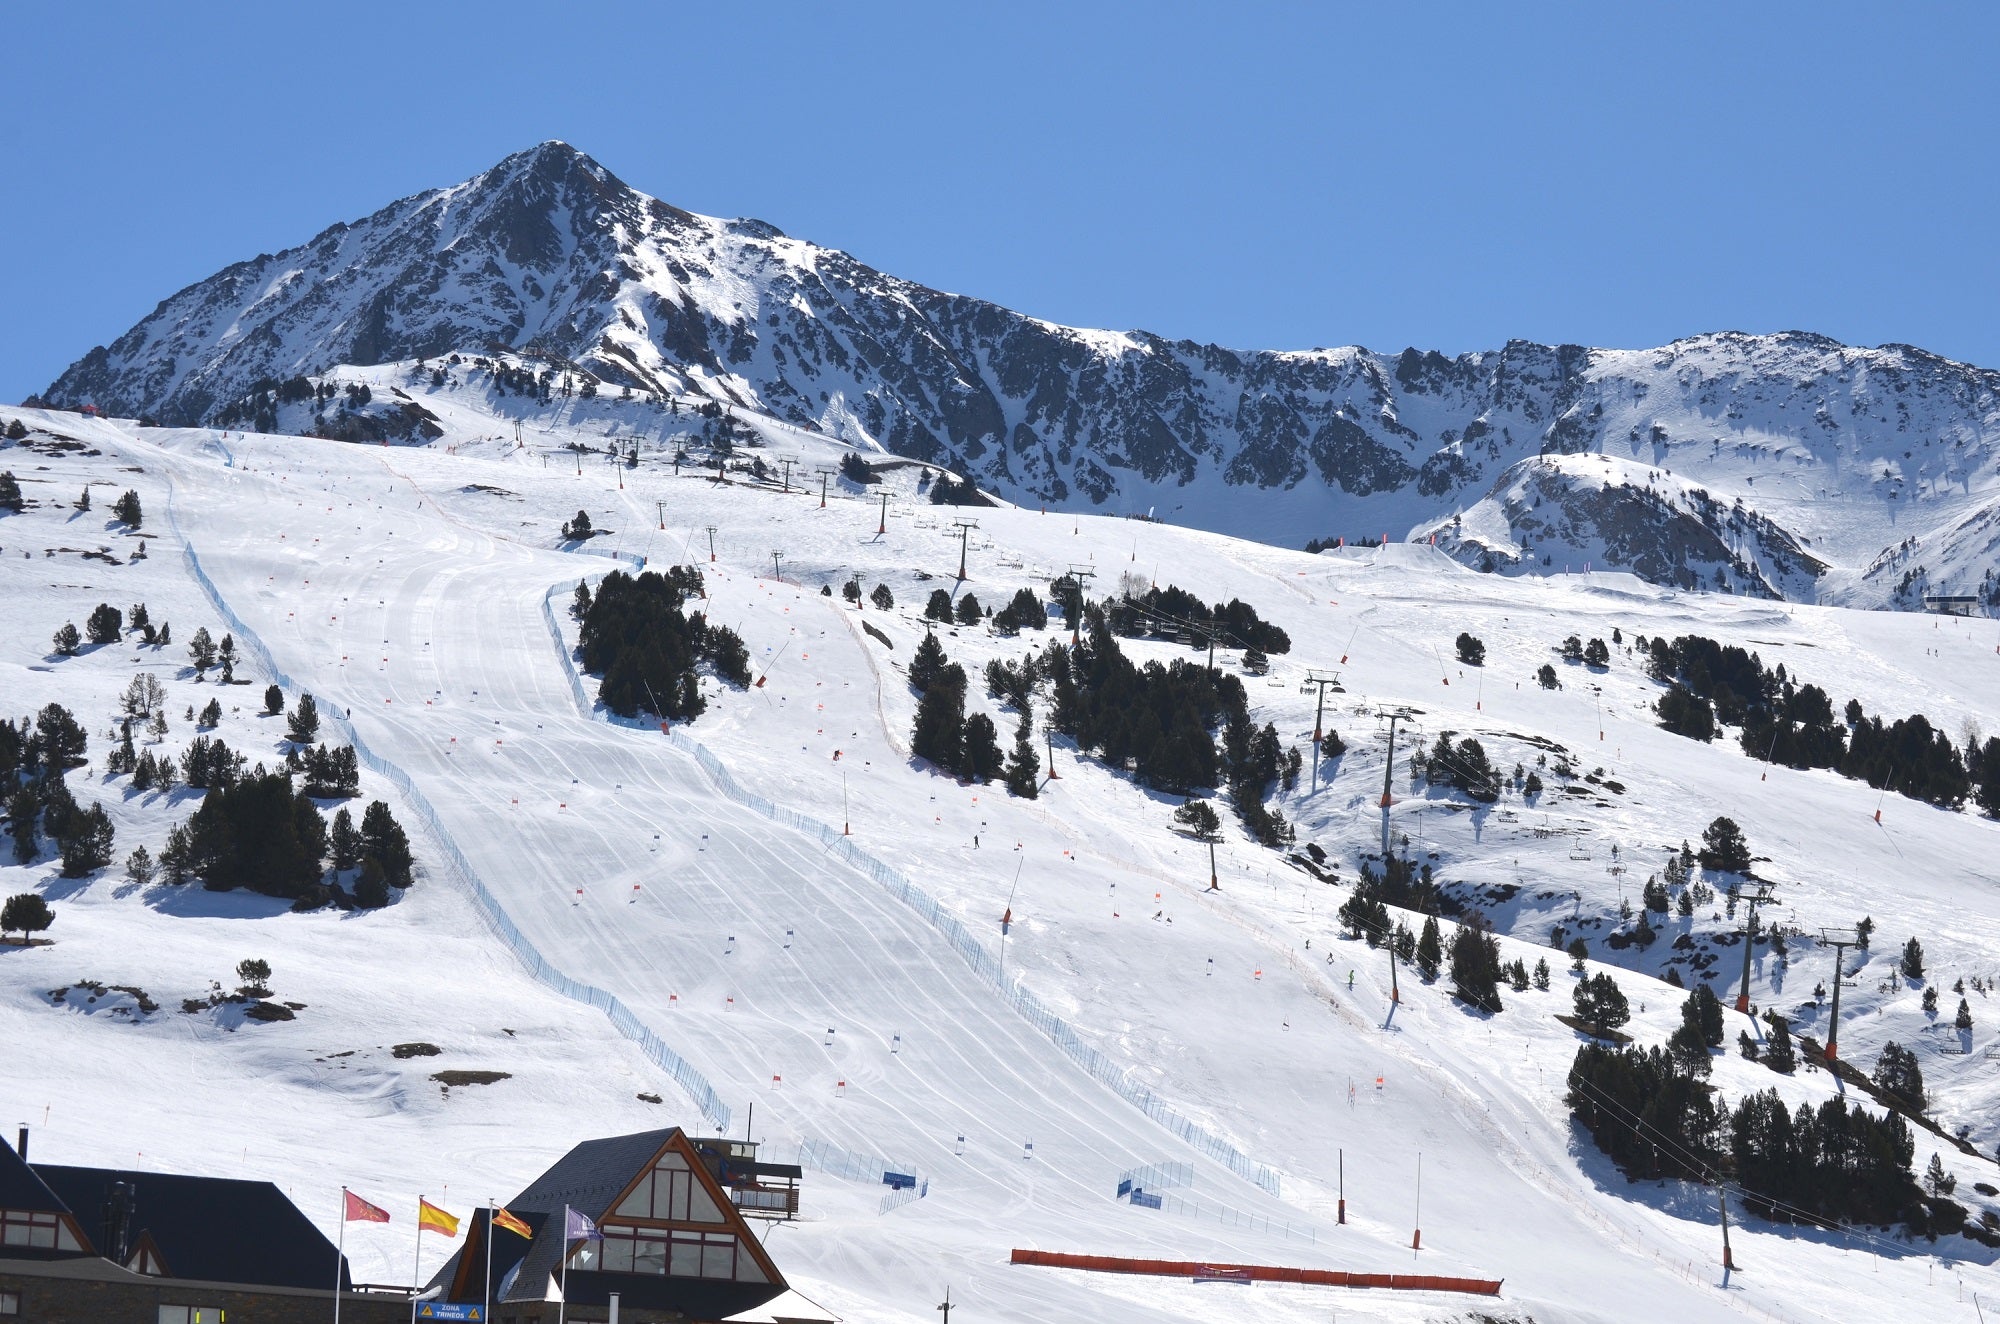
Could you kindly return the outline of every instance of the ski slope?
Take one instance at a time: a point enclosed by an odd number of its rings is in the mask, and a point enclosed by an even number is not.
[[[930,1184],[923,1200],[881,1212],[883,1188],[809,1170],[803,1221],[773,1232],[772,1251],[797,1288],[846,1319],[927,1320],[943,1290],[997,1319],[1438,1319],[1479,1308],[1549,1320],[1829,1318],[1860,1294],[1888,1318],[1974,1318],[1973,1291],[1999,1292],[1989,1253],[1971,1242],[1907,1245],[1744,1225],[1725,1284],[1708,1197],[1691,1189],[1628,1185],[1565,1121],[1570,976],[1546,943],[1550,921],[1606,912],[1717,812],[1737,817],[1799,928],[1877,919],[1877,961],[1844,1001],[1843,1055],[1869,1065],[1887,1037],[1918,1045],[1943,1117],[1992,1153],[1993,1073],[1981,998],[1974,1053],[1942,1055],[1911,990],[1876,990],[1894,947],[1920,933],[1937,976],[1992,972],[1994,824],[1896,799],[1830,775],[1772,768],[1656,730],[1640,710],[1655,690],[1631,657],[1543,692],[1529,678],[1564,634],[1711,633],[1890,717],[1921,710],[1948,728],[2000,711],[1991,626],[1672,594],[1621,576],[1482,578],[1418,546],[1314,557],[1161,525],[1015,510],[930,508],[895,473],[885,534],[873,493],[714,482],[653,455],[632,471],[494,441],[423,450],[153,429],[22,412],[103,452],[48,457],[46,499],[92,480],[140,487],[156,538],[143,568],[11,553],[75,522],[50,507],[0,522],[20,710],[60,697],[93,731],[92,755],[132,670],[117,647],[52,665],[38,642],[143,569],[155,619],[237,621],[278,671],[351,728],[428,869],[418,888],[377,915],[272,914],[274,903],[55,878],[53,864],[0,869],[0,888],[43,887],[59,909],[50,947],[0,950],[0,1023],[38,1066],[0,1085],[51,1161],[124,1161],[128,1132],[160,1166],[281,1177],[310,1216],[325,1217],[338,1184],[466,1206],[513,1190],[579,1138],[647,1125],[716,1123],[603,1016],[531,980],[470,896],[475,879],[555,968],[617,996],[782,1160],[809,1139],[910,1165]],[[1471,1016],[1406,970],[1393,1008],[1385,957],[1337,935],[1342,896],[1228,830],[1213,893],[1204,849],[1168,830],[1176,801],[1055,747],[1059,779],[1032,803],[937,776],[907,756],[914,699],[902,677],[930,588],[955,588],[957,514],[976,518],[965,585],[990,607],[1077,564],[1111,593],[1122,575],[1250,602],[1294,638],[1251,700],[1290,745],[1311,735],[1308,665],[1343,672],[1329,721],[1351,749],[1280,797],[1285,815],[1343,866],[1405,834],[1450,878],[1523,890],[1491,911],[1513,955],[1552,957],[1553,990],[1512,994],[1499,1017]],[[610,720],[577,695],[568,594],[615,561],[561,548],[555,529],[580,507],[610,533],[584,550],[703,569],[712,618],[742,633],[764,685],[720,692],[686,731]],[[1409,788],[1384,819],[1378,707],[1414,705],[1423,735],[1477,733],[1502,767],[1554,740],[1625,785],[1625,794],[1478,807]],[[1008,1266],[1008,1248],[1505,1278],[1503,1301],[1167,1282]],[[201,1017],[80,1015],[43,995],[76,978],[177,989],[224,973],[249,942],[308,1007],[293,1024],[238,1027]],[[1181,1211],[1137,1209],[1112,1198],[1121,1171],[1167,1161],[1195,1166]],[[1752,998],[1792,1013],[1828,962],[1801,939],[1790,964],[1759,954]],[[103,787],[123,855],[189,809]],[[411,1244],[398,1224],[350,1240],[360,1278],[406,1282]],[[1678,991],[1620,968],[1640,1038],[1662,1039],[1677,1021]],[[1819,1099],[1833,1084],[1724,1057],[1715,1084]],[[1046,638],[999,639],[981,626],[944,632],[945,650],[973,674]],[[498,1084],[440,1091],[423,1076],[458,1063],[513,1071]],[[897,607],[856,611],[836,594],[850,574],[891,587]],[[1974,1212],[1993,1165],[1940,1146]],[[1487,641],[1483,673],[1443,662],[1460,628]],[[437,1041],[451,1056],[400,1061],[383,1050],[401,1040]],[[1613,840],[1637,876],[1605,874]],[[1185,651],[1127,640],[1136,660]]]

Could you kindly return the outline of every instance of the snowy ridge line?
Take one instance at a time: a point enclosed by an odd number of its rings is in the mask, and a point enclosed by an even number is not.
[[[884,887],[946,938],[978,977],[998,991],[1011,1007],[1099,1083],[1105,1085],[1198,1152],[1218,1162],[1275,1197],[1280,1195],[1280,1176],[1275,1168],[1255,1161],[1179,1112],[1152,1090],[1131,1080],[1125,1068],[1087,1043],[1070,1024],[1015,981],[1007,981],[998,961],[955,916],[905,877],[854,845],[853,839],[816,820],[780,806],[743,788],[707,746],[671,728],[662,734],[673,747],[691,756],[725,797],[767,819],[818,839],[823,847]],[[543,596],[544,615],[581,712],[592,719],[637,729],[649,729],[649,724],[602,711],[589,701],[550,602],[561,586],[554,586]]]
[[[727,1129],[731,1111],[708,1080],[629,1010],[615,995],[569,976],[547,960],[481,880],[414,781],[396,765],[372,753],[341,711],[330,709],[325,715],[346,735],[362,765],[395,785],[428,831],[450,869],[475,900],[482,915],[533,979],[567,998],[599,1009],[624,1038],[632,1041],[656,1065],[669,1074],[714,1126]],[[290,690],[298,687],[275,661],[259,636],[235,613],[200,564],[198,555],[177,522],[170,486],[169,521],[182,545],[184,563],[213,606],[271,678]]]

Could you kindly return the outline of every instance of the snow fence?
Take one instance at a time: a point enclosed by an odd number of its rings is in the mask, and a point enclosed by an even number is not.
[[[979,978],[996,989],[1012,1008],[1097,1081],[1110,1088],[1197,1151],[1277,1197],[1281,1181],[1275,1169],[1250,1159],[1235,1147],[1184,1116],[1151,1089],[1131,1079],[1124,1068],[1086,1042],[1076,1030],[1019,983],[1006,979],[998,958],[950,911],[898,872],[855,845],[854,839],[815,819],[783,807],[742,787],[712,751],[680,730],[671,729],[662,733],[673,747],[690,755],[725,797],[767,819],[819,841],[825,849],[876,882],[930,924],[957,951]],[[654,729],[653,722],[621,718],[598,705],[588,695],[556,616],[553,599],[563,588],[557,585],[544,594],[543,613],[582,715],[635,729]]]
[[[1357,1288],[1379,1288],[1499,1296],[1503,1281],[1431,1275],[1365,1273],[1272,1266],[1173,1261],[1062,1253],[1015,1248],[1011,1253],[1012,1264],[1215,1281],[1273,1282]]]
[[[444,865],[471,894],[480,913],[534,979],[569,999],[600,1009],[619,1033],[634,1043],[647,1058],[669,1074],[716,1128],[727,1131],[732,1113],[709,1081],[632,1013],[617,996],[566,974],[547,960],[481,880],[426,797],[402,768],[374,754],[342,712],[329,705],[320,716],[338,727],[355,750],[359,764],[397,787],[408,807],[436,844]],[[181,543],[186,567],[234,635],[268,677],[290,691],[300,688],[279,666],[259,636],[234,611],[202,566],[190,540],[180,531],[170,495],[169,522]]]

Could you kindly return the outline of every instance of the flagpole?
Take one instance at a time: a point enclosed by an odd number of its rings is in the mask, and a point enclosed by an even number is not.
[[[569,1218],[569,1206],[566,1202],[564,1208],[562,1239],[560,1245],[562,1256],[560,1287],[559,1291],[562,1299],[559,1305],[558,1324],[566,1324],[566,1314],[567,1294],[566,1281],[568,1257],[567,1250]]]
[[[489,1197],[489,1211],[488,1224],[485,1232],[486,1249],[485,1292],[484,1296],[485,1306],[483,1318],[490,1321],[491,1317],[492,1253],[492,1245],[494,1228],[493,1215],[496,1203]]]
[[[415,1324],[417,1311],[417,1296],[419,1289],[419,1277],[422,1241],[424,1196],[420,1195],[419,1210],[416,1227],[416,1247],[413,1259],[413,1280],[410,1307],[411,1324]]]
[[[341,1190],[341,1205],[335,1268],[336,1283],[335,1287],[333,1316],[334,1324],[339,1324],[341,1304],[344,1257],[344,1236],[347,1207],[347,1189],[343,1186]]]

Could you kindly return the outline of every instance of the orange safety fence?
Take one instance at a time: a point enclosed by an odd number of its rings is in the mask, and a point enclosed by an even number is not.
[[[1220,1278],[1359,1288],[1448,1292],[1492,1296],[1499,1295],[1503,1281],[1434,1275],[1369,1273],[1276,1266],[1209,1263],[1063,1253],[1014,1248],[1011,1253],[1011,1263],[1018,1264],[1165,1277]]]

